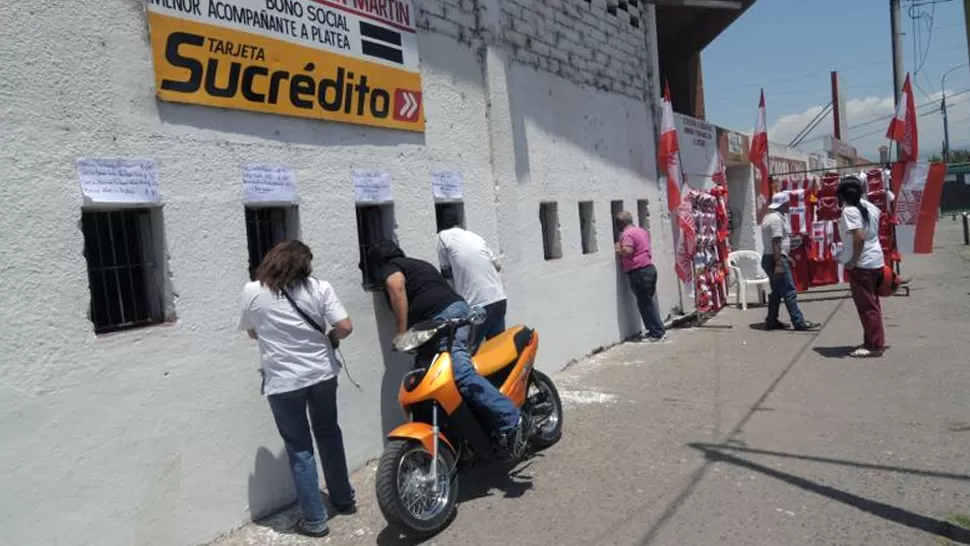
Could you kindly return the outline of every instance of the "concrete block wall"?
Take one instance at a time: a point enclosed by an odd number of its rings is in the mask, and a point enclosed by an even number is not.
[[[477,0],[422,0],[415,3],[417,11],[416,26],[422,31],[450,37],[462,44],[471,46],[476,40],[478,24],[477,19]]]
[[[356,331],[341,347],[362,392],[343,382],[338,396],[345,442],[352,467],[380,454],[385,432],[402,418],[394,396],[408,361],[386,350],[393,323],[383,297],[360,288],[351,169],[383,169],[392,172],[398,239],[410,255],[434,261],[435,222],[429,175],[432,170],[456,170],[464,173],[466,223],[507,256],[504,272],[510,298],[509,320],[537,327],[542,337],[538,366],[551,372],[599,347],[616,343],[640,326],[632,300],[611,251],[610,200],[620,199],[635,213],[637,199],[650,200],[662,309],[676,305],[668,223],[664,223],[656,171],[649,83],[656,64],[634,49],[647,41],[647,29],[625,26],[597,2],[571,1],[559,12],[546,0],[526,15],[526,0],[423,0],[415,3],[427,128],[424,135],[157,101],[144,10],[139,2],[112,0],[66,19],[60,6],[44,0],[27,0],[0,9],[0,114],[4,128],[0,135],[0,201],[8,208],[0,218],[0,232],[9,235],[0,278],[0,492],[0,527],[10,544],[199,544],[294,499],[283,448],[265,401],[259,395],[257,346],[237,330],[239,290],[249,277],[239,166],[248,163],[278,163],[295,168],[300,195],[300,236],[314,249],[316,275],[331,282],[355,321]],[[80,223],[81,200],[74,166],[78,157],[151,157],[159,164],[166,248],[176,322],[96,337],[87,314],[90,298]],[[558,201],[564,254],[561,260],[543,261],[538,207],[548,200]],[[593,200],[599,253],[581,254],[577,207],[580,200]],[[539,39],[530,47],[512,45],[541,14],[548,15],[568,49]],[[505,13],[519,13],[510,25],[486,26],[483,21],[504,21]],[[529,62],[517,57],[528,52],[553,60]],[[104,26],[105,9],[115,25]]]
[[[642,101],[647,84],[647,35],[639,2],[607,2],[603,0],[504,0],[502,8],[504,37],[516,62],[550,73],[577,84],[630,97]]]

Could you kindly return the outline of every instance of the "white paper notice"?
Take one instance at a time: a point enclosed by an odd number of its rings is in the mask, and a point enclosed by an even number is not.
[[[295,172],[292,168],[272,165],[244,165],[243,170],[243,198],[245,203],[271,202],[278,203],[289,203],[296,204],[299,200],[296,184]]]
[[[443,199],[462,199],[463,195],[463,177],[461,173],[450,171],[432,172],[432,189],[434,198]]]
[[[95,203],[155,204],[159,202],[159,188],[157,167],[153,159],[144,159],[82,158],[77,160],[76,164],[79,183],[84,197]]]
[[[391,189],[391,177],[389,172],[380,171],[353,170],[353,180],[355,199],[356,203],[384,203],[392,201],[393,197]]]

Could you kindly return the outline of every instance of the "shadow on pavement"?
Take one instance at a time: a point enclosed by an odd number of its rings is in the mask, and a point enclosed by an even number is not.
[[[473,471],[460,475],[458,499],[459,505],[457,517],[460,517],[462,503],[489,496],[494,488],[503,492],[503,497],[507,499],[517,499],[533,488],[532,476],[524,473],[541,454],[535,454],[530,457],[520,466],[511,468],[506,464],[495,463],[491,465],[478,467]],[[434,538],[421,539],[409,537],[401,529],[387,524],[379,533],[376,540],[377,546],[416,546]]]
[[[970,530],[933,518],[925,516],[891,505],[863,497],[749,461],[723,452],[723,447],[706,444],[690,444],[693,448],[702,452],[708,461],[726,463],[774,478],[806,491],[820,495],[889,521],[963,544],[970,544]],[[913,473],[924,472],[907,468]],[[747,452],[758,453],[754,449]],[[957,479],[968,479],[965,476]]]
[[[703,452],[714,451],[731,451],[786,458],[865,469],[892,472],[935,478],[970,481],[970,474],[951,473],[895,466],[883,465],[847,460],[774,451],[751,448],[740,442],[722,444],[694,443],[688,445],[693,448]]]
[[[825,358],[834,358],[839,359],[846,358],[858,347],[854,346],[835,346],[833,347],[813,347],[813,351]]]

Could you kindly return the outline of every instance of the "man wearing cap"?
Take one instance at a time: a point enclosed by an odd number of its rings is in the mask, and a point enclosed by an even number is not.
[[[817,329],[819,325],[805,320],[798,306],[796,289],[792,275],[789,253],[790,247],[790,226],[787,216],[790,206],[790,198],[788,192],[777,192],[773,196],[761,225],[764,248],[762,263],[764,271],[769,275],[771,291],[768,302],[768,312],[765,324],[766,330],[779,330],[789,327],[778,319],[780,304],[783,299],[792,321],[793,328],[798,331],[807,331]]]

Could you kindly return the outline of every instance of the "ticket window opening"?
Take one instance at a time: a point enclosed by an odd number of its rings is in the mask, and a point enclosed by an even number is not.
[[[611,222],[613,226],[613,237],[614,241],[619,241],[620,232],[616,222],[616,218],[618,214],[624,210],[624,204],[623,200],[612,200],[611,203]]]
[[[255,281],[255,272],[267,252],[278,243],[289,240],[299,239],[299,223],[298,208],[294,206],[287,206],[281,207],[275,206],[246,206],[245,211],[245,218],[248,246],[250,279]]]
[[[463,229],[466,227],[464,205],[462,201],[455,201],[451,202],[436,202],[435,206],[437,233],[455,226],[453,225],[457,220],[457,225]]]
[[[637,200],[638,221],[639,227],[650,232],[650,226],[649,201],[646,199]]]
[[[367,259],[368,252],[372,247],[385,240],[396,241],[395,232],[395,220],[393,204],[381,204],[379,205],[358,205],[356,210],[359,250],[359,267],[362,277],[362,286],[367,290],[378,290],[382,289],[374,275],[376,271],[371,271]]]

